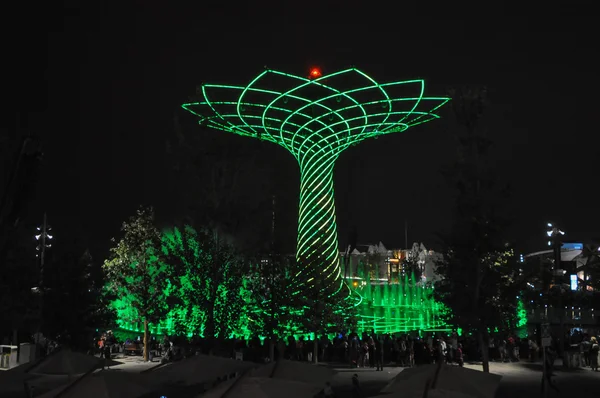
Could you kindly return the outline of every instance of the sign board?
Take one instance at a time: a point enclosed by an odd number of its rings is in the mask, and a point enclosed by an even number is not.
[[[541,329],[542,345],[543,347],[547,347],[551,346],[552,339],[551,336],[550,324],[545,323],[541,325]]]
[[[576,275],[570,275],[570,287],[572,291],[576,291],[578,288],[578,276]]]

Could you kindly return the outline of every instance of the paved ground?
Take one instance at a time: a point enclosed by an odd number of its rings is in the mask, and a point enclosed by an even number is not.
[[[161,363],[157,361],[151,362],[144,362],[142,356],[124,356],[120,354],[116,354],[118,355],[113,355],[110,364],[110,370],[117,370],[134,373],[140,373],[153,367],[157,366]]]
[[[347,367],[333,367],[337,372],[332,381],[332,386],[337,395],[341,397],[351,397],[352,389],[352,376],[357,373],[362,391],[366,397],[378,395],[381,389],[386,385],[399,373],[404,369],[397,367],[388,367],[379,372],[369,368],[363,368],[351,369]]]
[[[542,370],[540,362],[535,364],[522,362],[518,363],[490,363],[490,371],[503,376],[496,398],[528,398],[541,397],[541,382]],[[395,376],[404,368],[388,367],[381,373],[369,368],[352,369],[338,365],[331,364],[327,365],[333,368],[338,372],[332,381],[332,385],[337,394],[342,397],[350,396],[352,374],[358,374],[362,389],[365,397],[374,396]],[[554,381],[555,385],[560,389],[560,393],[549,390],[547,398],[571,395],[575,398],[600,398],[600,372],[593,372],[589,369],[562,370],[561,362],[557,360]],[[127,357],[117,356],[112,362],[111,369],[137,373],[147,370],[159,364],[158,362],[146,363],[139,357]],[[466,367],[477,370],[481,370],[481,364],[467,364]]]
[[[529,398],[541,396],[541,386],[542,368],[541,363],[525,363],[512,364],[492,363],[490,367],[491,372],[502,375],[503,377],[497,394],[497,398]],[[562,368],[562,362],[556,361],[553,382],[561,392],[559,393],[549,389],[547,397],[552,397],[567,396],[571,395],[577,398],[600,398],[600,373],[596,372],[592,372],[589,368],[566,370]],[[468,365],[475,369],[480,369],[481,366]]]
[[[540,363],[536,364],[522,363],[490,363],[490,372],[503,376],[496,398],[528,398],[541,397],[541,386],[542,368]],[[600,398],[600,372],[596,373],[588,369],[562,370],[562,364],[557,360],[554,379],[554,384],[559,388],[560,394],[550,389],[547,396],[548,398],[571,395],[577,398]],[[336,392],[343,397],[350,396],[351,388],[351,378],[354,373],[358,374],[365,397],[374,396],[396,375],[401,372],[402,368],[389,367],[382,372],[377,372],[372,369],[351,369],[340,367],[335,367],[339,373],[334,377],[332,384]],[[466,367],[476,370],[481,370],[481,364],[467,364]]]

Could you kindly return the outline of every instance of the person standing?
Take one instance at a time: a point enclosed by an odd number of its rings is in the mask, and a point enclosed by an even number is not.
[[[379,339],[376,335],[375,338],[375,344],[374,353],[375,359],[376,371],[383,371],[384,352],[383,348],[384,344],[380,336]]]
[[[111,352],[111,347],[109,343],[108,345],[108,341],[105,341],[104,348],[104,359],[102,369],[103,371],[105,367],[109,370],[110,370]]]
[[[599,358],[600,346],[595,336],[590,339],[591,346],[590,347],[590,352],[589,356],[590,361],[590,365],[593,371],[598,371],[599,365]]]

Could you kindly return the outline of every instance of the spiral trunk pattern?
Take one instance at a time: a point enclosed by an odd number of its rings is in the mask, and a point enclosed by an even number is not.
[[[339,292],[344,285],[340,268],[334,194],[333,172],[335,163],[341,152],[367,138],[406,130],[410,127],[439,118],[435,111],[449,100],[443,97],[424,97],[424,80],[413,80],[380,84],[356,68],[351,68],[313,79],[267,69],[245,86],[204,84],[198,88],[199,100],[181,105],[184,109],[199,117],[199,123],[212,128],[275,143],[288,150],[298,162],[300,169],[300,195],[296,260],[299,267],[289,294],[297,294],[316,285],[332,293]]]

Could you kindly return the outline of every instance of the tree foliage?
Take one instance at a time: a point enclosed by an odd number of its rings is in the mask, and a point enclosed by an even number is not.
[[[596,243],[590,243],[584,245],[582,252],[579,257],[578,261],[580,262],[581,266],[580,270],[584,270],[585,275],[590,277],[589,282],[586,280],[580,280],[580,287],[585,290],[587,290],[587,285],[591,286],[594,290],[599,291],[600,289],[600,244]]]
[[[479,258],[473,258],[469,259],[470,255],[455,247],[452,251],[447,252],[442,265],[438,270],[443,279],[436,283],[434,292],[437,298],[452,310],[448,314],[448,321],[466,330],[477,331],[488,329],[510,331],[516,329],[518,301],[521,286],[516,265],[514,251],[508,247],[502,252],[489,253]],[[474,272],[473,266],[479,267],[482,272]],[[477,302],[472,301],[477,298]]]
[[[289,287],[292,281],[291,268],[291,261],[280,255],[276,255],[264,260],[260,258],[255,261],[249,280],[249,285],[251,293],[249,297],[249,329],[253,334],[273,339],[277,336],[282,337],[287,333],[291,332],[294,320],[292,315],[293,303],[290,296]]]
[[[506,203],[508,199],[508,189],[499,183],[489,158],[491,143],[477,128],[483,111],[486,94],[485,89],[463,88],[454,92],[453,104],[459,126],[464,128],[463,133],[457,134],[458,148],[457,159],[453,165],[447,168],[445,175],[456,192],[452,229],[445,239],[444,260],[436,267],[443,279],[436,283],[435,296],[451,310],[450,320],[454,325],[477,333],[482,352],[484,371],[489,371],[488,344],[488,330],[506,325],[506,320],[515,318],[517,305],[516,298],[520,289],[515,282],[518,269],[513,251],[507,245],[507,229],[510,219]]]
[[[33,295],[31,288],[39,285],[39,269],[35,260],[33,238],[27,229],[19,224],[8,237],[4,258],[0,262],[0,312],[3,320],[0,324],[0,337],[8,336],[16,331],[32,330],[37,322],[38,316],[38,298]]]
[[[246,303],[244,282],[249,270],[248,262],[229,244],[214,230],[203,229],[198,231],[189,225],[167,231],[164,235],[162,244],[166,260],[177,272],[179,281],[178,289],[175,293],[180,299],[180,303],[175,310],[187,325],[183,328],[189,333],[201,333],[208,338],[228,338],[232,333],[241,329],[245,320]]]
[[[175,287],[171,278],[173,274],[173,268],[167,263],[161,250],[161,236],[154,223],[154,213],[152,208],[140,208],[135,215],[122,225],[123,236],[115,245],[111,250],[111,258],[105,261],[103,268],[106,274],[108,288],[119,299],[115,302],[117,309],[131,317],[130,321],[144,322],[144,342],[147,343],[149,336],[148,325],[157,323],[164,319],[173,305],[173,301],[177,296],[170,293]],[[144,346],[144,358],[148,360],[148,343]]]
[[[45,275],[45,281],[42,332],[46,337],[77,349],[88,349],[95,328],[99,326],[110,326],[114,323],[115,315],[101,291],[102,283],[94,278],[92,257],[87,250],[81,253],[71,249],[51,259],[46,266]]]
[[[193,134],[184,134],[179,118],[174,118],[174,133],[167,142],[167,156],[171,165],[171,178],[178,183],[173,189],[185,188],[185,194],[178,195],[178,206],[184,213],[186,222],[191,221],[193,225],[199,225],[212,231],[217,231],[220,237],[227,236],[236,238],[236,246],[240,252],[250,252],[263,249],[264,242],[263,235],[268,232],[271,195],[257,195],[256,192],[270,192],[271,188],[270,174],[259,154],[260,142],[252,140],[232,141],[232,137],[221,132],[198,130],[197,122],[193,124],[194,128]]]
[[[305,290],[301,293],[291,297],[295,324],[301,331],[314,333],[313,361],[317,362],[318,354],[318,338],[325,334],[355,329],[357,322],[357,311],[352,297],[345,286],[338,292],[334,291],[329,285],[324,284],[321,279],[316,278],[311,286],[307,286]]]

